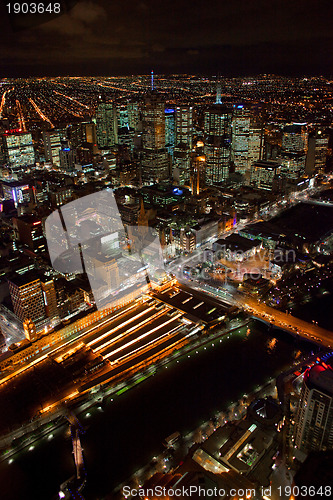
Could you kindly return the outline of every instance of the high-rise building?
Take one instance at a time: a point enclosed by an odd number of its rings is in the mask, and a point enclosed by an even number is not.
[[[57,318],[58,316],[57,301],[57,297],[53,279],[44,275],[41,279],[41,284],[43,296],[45,307],[45,313],[48,318],[53,319]]]
[[[117,109],[113,103],[107,103],[104,101],[100,101],[97,106],[96,119],[96,129],[97,141],[98,147],[102,149],[106,149],[114,147],[118,143],[117,130]]]
[[[235,171],[243,174],[248,170],[249,166],[248,158],[249,156],[249,148],[250,128],[251,116],[250,111],[245,109],[242,105],[235,106],[232,123],[232,160],[234,164]]]
[[[175,142],[177,147],[180,143],[186,145],[188,149],[192,148],[193,121],[193,107],[189,105],[182,105],[176,107],[176,112],[175,117],[176,121],[175,126],[176,138]]]
[[[23,322],[24,320],[29,319],[36,323],[37,323],[45,319],[45,307],[42,290],[41,282],[39,278],[36,278],[36,274],[32,271],[30,271],[21,275],[17,274],[8,279],[9,289],[10,295],[14,310],[15,315]]]
[[[204,151],[206,159],[206,178],[205,180],[207,185],[214,185],[226,180],[229,176],[229,172],[231,157],[231,132],[232,110],[220,104],[212,105],[204,114],[204,128],[205,142]]]
[[[333,449],[333,371],[330,367],[323,363],[318,363],[305,372],[297,414],[295,428],[295,445],[296,449],[304,453],[322,450]]]
[[[175,109],[171,108],[166,108],[165,111],[165,140],[166,148],[172,159],[173,157],[176,137],[175,136]]]
[[[280,173],[281,165],[280,163],[272,160],[259,160],[252,164],[250,174],[250,184],[258,189],[267,190],[272,190],[274,179],[275,181],[276,176]]]
[[[57,129],[52,131],[44,131],[43,136],[45,156],[45,161],[50,163],[54,166],[59,167],[60,165],[59,153],[61,148],[61,138],[62,140],[61,134]]]
[[[143,153],[141,165],[142,167],[142,182],[147,183],[164,180],[169,177],[169,161],[167,151],[165,147],[165,105],[163,99],[153,90],[145,99],[142,114],[143,133],[142,135]]]
[[[250,169],[253,163],[257,161],[262,159],[263,137],[263,128],[254,123],[250,124],[249,134],[248,157],[248,169]]]
[[[128,109],[126,105],[120,105],[117,109],[117,116],[118,128],[129,127],[128,118]]]
[[[95,144],[97,139],[96,136],[96,124],[93,122],[82,122],[70,125],[67,130],[70,143],[71,147],[76,148],[84,143]]]
[[[72,172],[75,170],[76,156],[75,150],[74,150],[69,147],[62,147],[62,148],[59,153],[60,163],[60,168],[65,171],[68,172]]]
[[[4,162],[15,172],[24,171],[24,167],[30,166],[35,163],[35,155],[32,141],[32,137],[30,133],[19,132],[19,131],[12,133],[11,131],[2,135],[2,149]]]
[[[316,172],[320,173],[324,172],[326,166],[327,150],[328,150],[329,136],[321,130],[317,130],[315,134],[315,168]]]
[[[190,179],[190,159],[192,145],[193,123],[193,107],[189,105],[181,105],[176,107],[175,120],[175,143],[173,163],[174,167],[173,174],[174,179],[178,181],[179,184],[187,184]]]
[[[139,129],[140,119],[139,105],[135,102],[129,102],[127,105],[128,123],[129,127],[133,129],[136,133]]]
[[[188,184],[190,179],[191,150],[189,149],[187,145],[183,143],[179,143],[174,149],[173,175],[174,181],[181,185]]]
[[[191,188],[192,194],[197,195],[200,193],[204,185],[205,175],[205,157],[201,155],[194,154],[191,159]]]
[[[306,123],[293,123],[295,124],[285,126],[283,131],[281,155],[282,171],[288,178],[295,179],[304,174],[305,170],[306,157],[308,144],[308,135],[306,127]]]
[[[38,218],[32,215],[23,215],[22,217],[13,217],[13,223],[14,235],[15,239],[20,241],[23,245],[27,246],[29,249],[35,253],[42,253],[46,251],[46,240],[43,232],[42,221]]]

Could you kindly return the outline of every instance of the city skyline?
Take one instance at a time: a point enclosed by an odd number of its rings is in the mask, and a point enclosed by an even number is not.
[[[1,500],[97,500],[151,500],[202,496],[225,500],[294,500],[300,497],[324,500],[332,497],[333,473],[333,106],[331,0],[214,0],[60,0],[56,2],[2,2],[0,8],[0,407],[0,466]]]

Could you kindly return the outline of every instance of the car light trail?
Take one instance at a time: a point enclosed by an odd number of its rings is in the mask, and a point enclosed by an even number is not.
[[[86,105],[82,103],[71,97],[61,93],[55,90],[53,90],[54,93],[66,98],[87,109],[90,110],[89,106]]]
[[[51,126],[53,128],[55,127],[52,122],[51,122],[49,118],[47,118],[45,114],[44,114],[33,100],[32,98],[29,98],[29,101],[33,106],[35,110],[42,120],[47,121]]]
[[[0,106],[0,118],[2,118],[3,109],[5,105],[6,98],[6,94],[13,90],[14,90],[14,86],[13,88],[7,90],[3,93]]]
[[[24,117],[20,102],[18,101],[20,100],[16,100],[16,105],[18,113],[18,117],[19,125],[20,129],[22,129],[22,131],[26,132],[26,126]]]

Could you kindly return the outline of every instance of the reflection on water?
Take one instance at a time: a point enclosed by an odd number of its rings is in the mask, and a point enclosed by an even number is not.
[[[96,406],[78,417],[87,430],[82,439],[88,479],[84,494],[85,500],[94,500],[106,495],[118,484],[161,452],[163,439],[175,431],[187,433],[220,411],[226,411],[229,404],[242,398],[245,393],[250,393],[293,362],[295,349],[306,352],[314,347],[285,334],[276,333],[277,338],[267,337],[267,326],[252,321],[249,333],[246,327],[220,341],[213,340],[204,347],[198,348],[188,358],[187,354],[179,363],[171,363],[134,389],[108,400],[102,411]],[[60,484],[74,474],[71,440],[65,437],[64,426],[61,431],[53,432],[54,436],[50,442],[46,437],[36,443],[34,450],[17,454],[12,464],[5,463],[0,464],[1,500],[34,499],[46,500],[55,498]]]
[[[272,352],[276,346],[278,341],[276,340],[278,339],[274,337],[268,340],[266,346],[267,344],[267,347],[268,353]]]

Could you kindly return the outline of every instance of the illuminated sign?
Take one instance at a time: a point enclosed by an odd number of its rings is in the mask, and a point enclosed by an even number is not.
[[[171,114],[175,112],[175,110],[170,108],[166,108],[168,109],[165,109],[165,114]]]
[[[16,129],[10,129],[5,131],[5,134],[13,134],[22,132],[22,129],[20,128]]]

